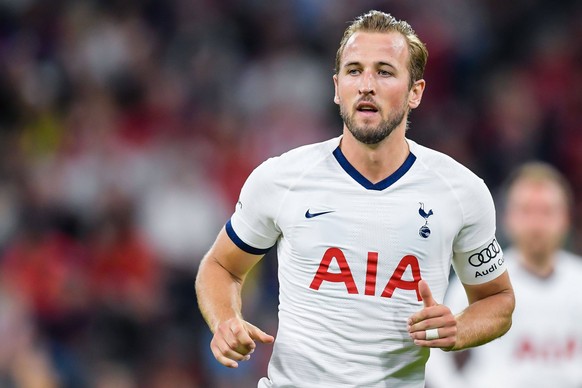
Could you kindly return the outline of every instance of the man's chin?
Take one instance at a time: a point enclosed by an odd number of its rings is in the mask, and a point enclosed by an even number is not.
[[[375,129],[358,128],[357,130],[350,130],[355,139],[364,144],[369,145],[375,145],[381,142],[389,136],[391,132],[386,133]]]
[[[552,255],[556,248],[553,244],[539,241],[532,241],[524,244],[524,249],[526,254],[531,258],[538,261],[543,261],[548,260],[551,255]]]
[[[357,111],[355,115],[355,116],[359,122],[360,121],[359,125],[377,125],[378,123],[382,121],[382,117],[379,112],[363,112]]]

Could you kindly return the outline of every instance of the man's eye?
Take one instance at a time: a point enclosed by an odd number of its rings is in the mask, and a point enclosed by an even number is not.
[[[384,70],[380,70],[378,71],[379,75],[380,75],[384,77],[389,77],[393,75],[391,72]]]
[[[356,69],[349,69],[347,73],[350,75],[356,75],[360,74],[360,70]]]

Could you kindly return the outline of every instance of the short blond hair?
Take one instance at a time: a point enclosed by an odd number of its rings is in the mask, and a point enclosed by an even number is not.
[[[516,184],[523,181],[537,183],[553,183],[562,191],[567,208],[572,208],[574,201],[574,197],[572,188],[565,176],[554,167],[548,163],[537,161],[532,161],[524,164],[519,167],[511,174],[506,183],[506,193],[508,194]]]
[[[392,32],[399,32],[407,40],[410,57],[408,67],[410,75],[409,87],[411,88],[414,83],[423,78],[424,72],[428,57],[428,52],[424,43],[421,41],[412,28],[406,21],[398,20],[388,13],[373,10],[356,18],[348,27],[345,31],[336,54],[335,73],[339,74],[341,58],[347,42],[352,35],[357,31],[370,32],[379,32],[383,33]]]

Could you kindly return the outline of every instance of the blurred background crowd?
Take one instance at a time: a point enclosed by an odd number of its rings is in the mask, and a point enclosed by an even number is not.
[[[209,350],[210,333],[196,308],[194,278],[198,263],[229,216],[245,178],[263,160],[294,147],[340,135],[341,122],[333,100],[332,68],[339,41],[347,22],[368,9],[384,10],[409,21],[428,47],[427,88],[421,107],[411,114],[410,138],[450,155],[483,177],[495,195],[514,166],[531,159],[546,160],[562,171],[573,184],[577,200],[569,248],[582,253],[582,5],[576,0],[445,0],[441,1],[253,0],[0,0],[0,387],[251,387],[265,373],[270,347],[260,346],[253,360],[232,371],[218,365]],[[276,257],[270,252],[253,274],[244,291],[246,317],[272,334],[276,333]]]

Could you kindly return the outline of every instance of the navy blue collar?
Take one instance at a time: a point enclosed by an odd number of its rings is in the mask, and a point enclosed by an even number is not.
[[[369,190],[375,190],[380,191],[386,189],[396,182],[409,171],[416,159],[416,157],[411,151],[402,165],[392,174],[378,183],[372,183],[353,167],[342,152],[339,146],[332,153],[342,168],[356,181],[365,188]]]

